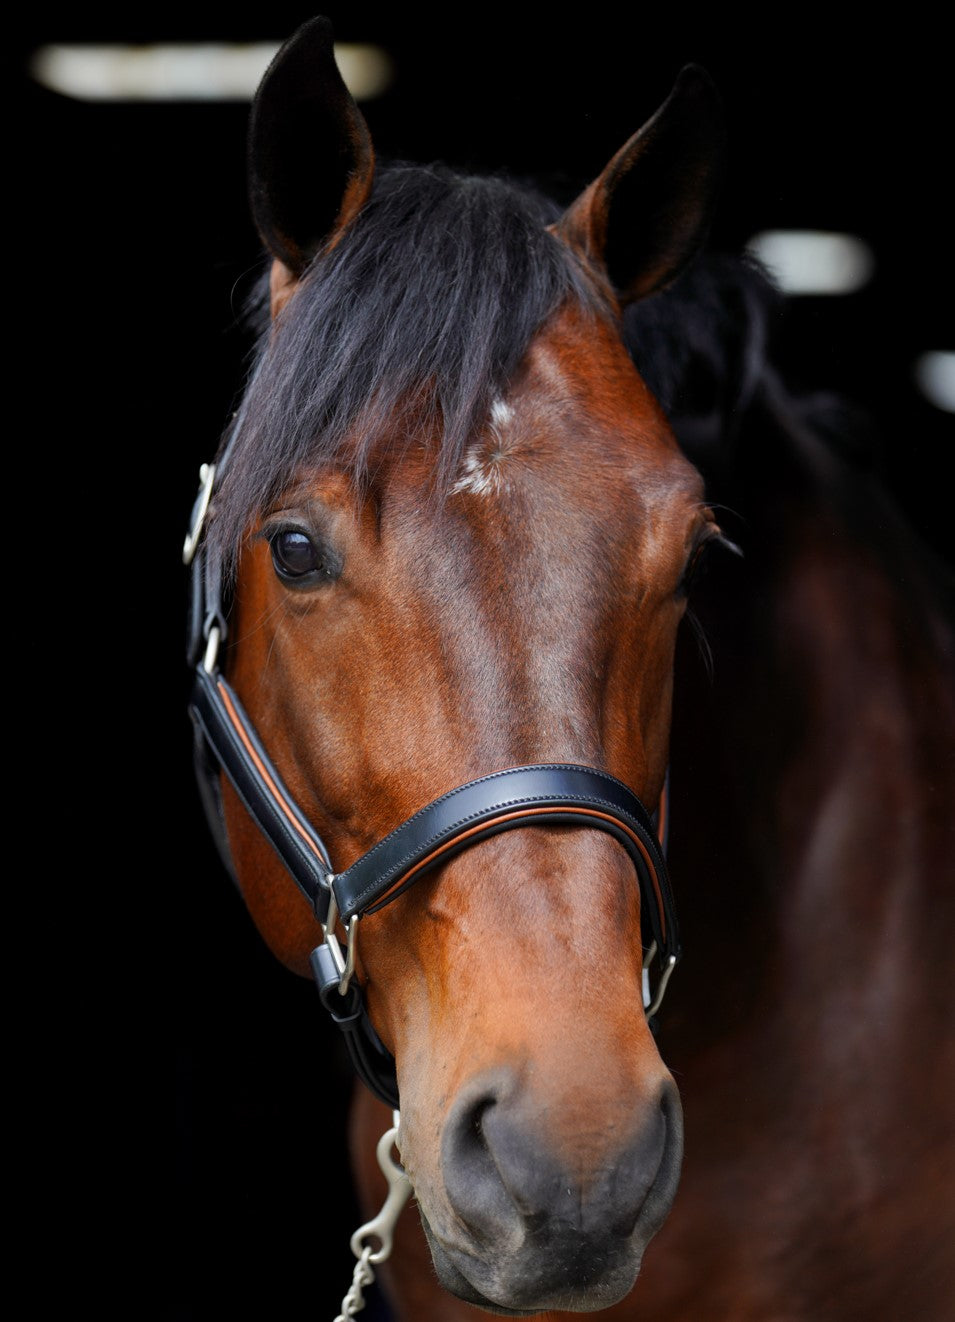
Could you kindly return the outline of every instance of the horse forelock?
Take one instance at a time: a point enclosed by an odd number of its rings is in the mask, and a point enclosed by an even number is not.
[[[372,476],[383,444],[399,448],[434,435],[435,488],[447,491],[459,477],[479,429],[494,422],[493,410],[536,333],[559,307],[572,300],[591,312],[607,312],[601,292],[570,251],[548,228],[560,213],[556,204],[529,188],[497,177],[462,176],[443,168],[399,164],[384,168],[366,207],[338,244],[316,258],[275,324],[263,328],[228,472],[216,502],[213,534],[226,562],[231,560],[250,522],[304,469],[335,465],[362,483]]]

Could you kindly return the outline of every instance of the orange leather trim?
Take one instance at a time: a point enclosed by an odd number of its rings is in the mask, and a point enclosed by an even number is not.
[[[246,750],[269,789],[274,799],[291,825],[324,866],[324,860],[314,842],[304,829],[262,762],[250,740],[240,718],[231,700],[228,692],[221,683],[217,685],[230,719]]]
[[[427,867],[449,850],[455,848],[462,840],[479,833],[496,824],[526,817],[567,812],[567,806],[529,808],[499,815],[455,836],[452,840],[438,847],[402,876],[394,886],[376,901],[376,907],[382,903],[391,891],[408,883],[415,874]],[[662,934],[666,939],[666,914],[654,864],[640,838],[617,818],[593,809],[575,806],[571,809],[575,815],[586,815],[599,818],[612,824],[626,833],[638,847],[646,862],[656,895]]]
[[[661,792],[658,808],[657,837],[662,849],[666,836],[668,821],[668,798],[666,781]]]

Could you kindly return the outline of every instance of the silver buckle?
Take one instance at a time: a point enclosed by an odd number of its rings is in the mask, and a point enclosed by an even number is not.
[[[214,463],[203,463],[200,468],[200,489],[195,503],[192,526],[185,539],[182,552],[183,562],[187,567],[191,563],[198,545],[209,505],[216,471]]]
[[[347,941],[344,956],[335,929],[338,917],[338,906],[332,886],[334,874],[328,876],[329,892],[329,908],[323,928],[326,942],[339,975],[339,994],[345,995],[355,971],[357,948],[357,935],[358,915],[352,915],[346,926]]]
[[[221,640],[221,633],[218,625],[214,625],[210,628],[206,643],[206,647],[202,663],[203,667],[207,673],[212,674],[215,669],[218,657],[218,652]]]
[[[651,989],[650,976],[651,966],[657,954],[657,944],[654,939],[644,956],[642,973],[643,997],[645,1016],[648,1021],[658,1012],[663,1001],[667,986],[677,961],[675,955],[671,955],[659,974],[655,995]]]

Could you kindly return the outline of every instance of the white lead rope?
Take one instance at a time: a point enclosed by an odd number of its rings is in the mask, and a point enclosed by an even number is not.
[[[349,1243],[357,1261],[351,1285],[342,1302],[341,1311],[333,1322],[347,1322],[365,1306],[364,1289],[375,1280],[373,1266],[386,1260],[392,1252],[394,1227],[411,1191],[411,1184],[403,1169],[394,1159],[392,1155],[399,1124],[399,1114],[396,1110],[393,1114],[393,1127],[384,1133],[378,1143],[376,1151],[378,1163],[388,1183],[388,1192],[384,1203],[377,1216],[357,1229]],[[375,1249],[369,1240],[378,1240],[379,1247]]]

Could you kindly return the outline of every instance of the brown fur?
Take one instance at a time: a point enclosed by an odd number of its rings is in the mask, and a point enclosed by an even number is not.
[[[380,438],[366,487],[332,465],[305,472],[261,518],[242,553],[228,671],[270,754],[342,869],[426,802],[475,776],[523,763],[567,759],[610,771],[656,804],[669,760],[675,660],[679,694],[674,735],[673,865],[693,955],[668,996],[665,1066],[641,1012],[639,895],[622,849],[606,836],[577,828],[517,830],[474,846],[360,923],[359,972],[375,1027],[396,1057],[401,1100],[400,1154],[416,1190],[384,1277],[398,1322],[465,1322],[485,1315],[438,1285],[429,1249],[473,1264],[485,1300],[556,1320],[596,1309],[615,1322],[889,1322],[900,1316],[947,1322],[955,1305],[952,1182],[952,1021],[946,969],[952,948],[953,642],[904,549],[891,558],[786,482],[763,493],[752,518],[770,531],[750,582],[729,595],[709,632],[722,663],[709,687],[676,651],[685,565],[714,526],[700,483],[624,350],[614,320],[568,303],[542,328],[447,495],[437,499],[431,479],[436,423]],[[579,1218],[666,1110],[671,1139],[677,1130],[674,1076],[686,1101],[688,1136],[684,1183],[631,1291],[643,1239],[604,1292],[585,1262],[571,1287],[534,1294],[536,1274],[554,1270],[534,1246],[533,1223],[557,1215],[504,1184],[521,1215],[483,1242],[481,1215],[456,1201],[453,1156],[482,1130],[474,1097],[510,1111],[518,1170],[558,1170]],[[671,278],[697,244],[715,173],[708,83],[694,72],[668,111],[635,137],[554,228],[610,302],[637,297]],[[242,889],[255,921],[278,958],[300,973],[322,934],[273,853],[227,788],[227,822]],[[283,515],[334,548],[342,573],[316,589],[290,590],[275,577],[264,533]],[[371,1215],[385,1192],[372,1154],[389,1112],[359,1090],[350,1135],[359,1195]],[[330,245],[337,241],[369,176],[355,109],[335,86],[329,102],[357,161]],[[644,267],[620,276],[631,255],[617,196],[646,214]],[[643,1240],[658,1230],[673,1192],[653,1161],[633,1177],[661,1190]],[[296,289],[292,268],[274,248],[273,306],[277,316]],[[287,250],[303,252],[314,227],[293,212]],[[281,121],[282,56],[272,68],[269,107]],[[328,69],[331,38],[315,27],[291,65],[313,40]],[[644,180],[666,180],[662,208],[642,196]],[[273,232],[273,198],[259,196],[262,234]],[[264,116],[262,159],[274,145]]]
[[[230,676],[285,779],[343,867],[430,799],[481,773],[536,761],[561,760],[601,766],[633,786],[647,803],[659,798],[667,760],[673,650],[684,603],[677,588],[692,545],[710,525],[698,477],[682,456],[614,332],[567,308],[535,345],[507,401],[510,419],[486,440],[500,452],[496,482],[486,490],[461,489],[442,502],[421,499],[427,476],[412,459],[393,466],[363,499],[334,473],[307,478],[268,519],[292,514],[333,540],[345,566],[340,580],[312,594],[289,592],[274,575],[264,538],[253,536],[241,562]],[[640,985],[639,898],[624,851],[600,833],[536,827],[476,845],[360,926],[360,970],[373,1022],[398,1061],[402,1105],[401,1154],[430,1221],[452,1235],[436,1141],[452,1104],[472,1080],[506,1067],[532,1076],[526,1103],[531,1113],[548,1115],[548,1149],[587,1185],[589,1169],[600,1170],[668,1078],[644,1021]],[[230,795],[227,816],[246,902],[278,958],[301,973],[320,934],[292,884]],[[581,1074],[580,1062],[600,1059],[600,1070]]]

